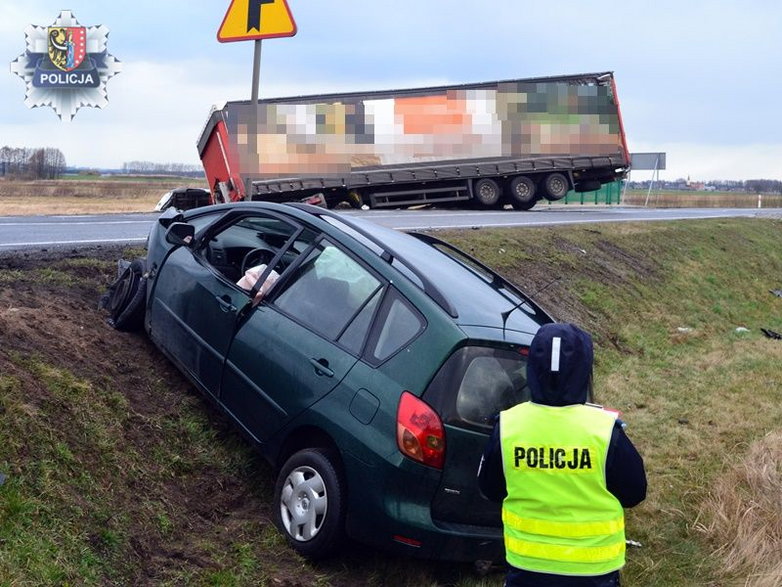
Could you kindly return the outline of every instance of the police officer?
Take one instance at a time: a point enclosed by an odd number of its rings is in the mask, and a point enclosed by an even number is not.
[[[510,586],[619,586],[619,570],[625,563],[624,507],[633,507],[646,498],[646,478],[642,458],[626,435],[616,414],[584,403],[589,399],[593,359],[592,337],[574,325],[554,323],[542,326],[531,343],[526,377],[532,399],[501,412],[483,456],[478,473],[479,486],[485,498],[502,503],[506,557],[509,567],[505,585]]]

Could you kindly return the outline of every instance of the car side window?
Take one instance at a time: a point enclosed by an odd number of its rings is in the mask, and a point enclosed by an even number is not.
[[[374,275],[328,240],[323,239],[310,251],[273,302],[280,310],[329,339],[336,340],[355,352],[359,350],[371,322],[371,318],[382,284]]]
[[[255,213],[235,217],[227,224],[214,231],[208,229],[196,251],[209,265],[227,280],[245,290],[250,291],[258,278],[267,279],[271,276],[276,279],[315,238],[312,234],[308,237],[295,225],[275,216],[261,213]],[[285,251],[275,262],[273,267],[266,269],[280,251]],[[299,235],[294,243],[289,242],[295,233]]]
[[[367,360],[371,363],[376,364],[383,362],[412,341],[425,328],[425,322],[422,316],[395,289],[390,288],[379,317],[380,323],[371,337],[366,355]]]

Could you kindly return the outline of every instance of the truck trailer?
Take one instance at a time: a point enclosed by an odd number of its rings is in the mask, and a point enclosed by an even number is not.
[[[484,208],[497,208],[509,203],[514,209],[529,210],[540,200],[558,201],[571,190],[579,192],[598,190],[602,184],[624,178],[630,165],[613,72],[594,73],[386,91],[319,95],[230,102],[212,109],[197,144],[214,203],[248,200],[287,201],[317,199],[329,208],[345,202],[355,207],[374,208],[453,203],[472,204]]]

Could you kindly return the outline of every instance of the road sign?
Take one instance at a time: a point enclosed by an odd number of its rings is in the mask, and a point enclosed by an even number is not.
[[[296,34],[297,29],[286,0],[232,0],[217,34],[218,41],[227,42],[262,39],[267,38],[292,36]]]

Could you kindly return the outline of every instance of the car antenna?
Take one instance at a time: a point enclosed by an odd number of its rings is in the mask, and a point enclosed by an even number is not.
[[[529,299],[523,299],[508,310],[501,313],[502,321],[502,325],[503,339],[505,339],[506,324],[510,314],[523,305],[529,301]],[[540,293],[544,291],[553,284],[561,279],[561,276],[560,276],[553,279],[546,284],[528,297],[531,299],[536,297]]]

